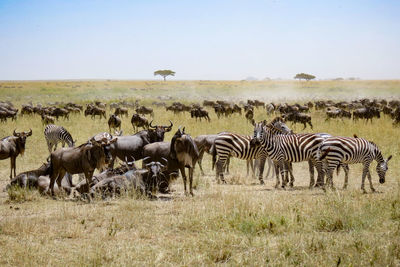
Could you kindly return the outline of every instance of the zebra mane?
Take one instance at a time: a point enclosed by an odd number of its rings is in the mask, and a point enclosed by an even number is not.
[[[268,124],[271,125],[272,125],[276,123],[277,122],[284,122],[283,118],[279,116],[277,117],[276,117]]]

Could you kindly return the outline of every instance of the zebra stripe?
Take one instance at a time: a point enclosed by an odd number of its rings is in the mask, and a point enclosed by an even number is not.
[[[64,127],[51,124],[50,124],[45,127],[44,133],[48,148],[48,149],[51,154],[53,146],[55,146],[54,149],[55,150],[57,149],[57,145],[60,141],[62,143],[62,147],[64,147],[66,142],[67,143],[69,147],[73,147],[74,143],[73,139],[71,135]]]
[[[376,160],[378,164],[376,169],[378,174],[380,183],[385,183],[385,176],[388,169],[387,162],[391,159],[392,155],[385,161],[381,152],[376,144],[363,138],[339,137],[332,137],[325,139],[320,148],[320,159],[325,161],[324,168],[327,175],[327,182],[333,187],[333,171],[337,168],[339,164],[352,164],[363,163],[363,168],[361,188],[365,193],[365,177],[368,176],[371,190],[375,191],[372,184],[372,180],[369,168],[372,161]],[[344,188],[347,186],[348,178],[348,174],[346,173]]]

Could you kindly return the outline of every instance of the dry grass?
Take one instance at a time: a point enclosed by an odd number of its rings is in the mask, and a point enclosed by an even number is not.
[[[315,132],[328,132],[332,134],[350,136],[355,133],[377,143],[386,156],[393,154],[394,158],[390,163],[387,181],[383,186],[378,183],[373,163],[373,181],[379,193],[362,194],[360,188],[361,166],[351,166],[349,189],[324,193],[319,190],[308,190],[308,170],[305,163],[295,164],[294,169],[296,180],[294,190],[274,190],[275,179],[267,178],[265,186],[258,185],[257,180],[245,176],[245,162],[232,160],[232,174],[227,176],[228,185],[217,185],[210,169],[210,156],[205,156],[203,163],[207,174],[204,178],[195,172],[195,197],[184,197],[181,178],[174,183],[175,192],[163,200],[153,201],[127,196],[107,201],[97,200],[89,204],[80,201],[54,200],[38,195],[36,191],[14,190],[10,196],[0,191],[0,265],[24,266],[29,265],[92,265],[186,265],[275,265],[330,266],[339,264],[349,266],[398,266],[400,262],[400,181],[398,128],[393,128],[388,118],[383,118],[373,124],[342,122],[325,123],[323,112],[312,112]],[[40,166],[47,156],[47,149],[42,132],[43,128],[38,117],[24,117],[15,122],[8,122],[0,128],[0,137],[9,135],[14,128],[21,130],[33,129],[33,136],[28,139],[25,157],[17,159],[17,173]],[[217,120],[215,114],[210,111],[212,123],[202,123],[200,127],[188,114],[175,116],[157,107],[155,121],[160,124],[172,119],[175,125],[184,125],[193,136],[226,130],[247,134],[253,129],[242,117],[236,116],[229,119]],[[248,83],[246,88],[239,82],[185,82],[167,82],[166,93],[178,98],[178,93],[171,94],[173,86],[179,91],[187,86],[195,93],[207,87],[215,87],[213,94],[232,88],[232,97],[241,98],[235,87],[245,88],[243,95],[252,93],[252,85],[267,84],[268,82]],[[95,122],[82,116],[75,116],[69,121],[60,121],[80,144],[94,134],[108,129],[105,119]],[[113,87],[119,82],[97,81],[93,82],[51,82],[49,92],[64,93],[63,85],[78,86],[68,97],[73,100],[93,98],[84,87],[91,84]],[[25,103],[25,97],[35,102],[45,102],[36,83],[20,83],[23,88],[5,90],[3,82],[0,95],[20,97],[17,103]],[[5,188],[9,178],[9,160],[0,161],[0,189]],[[382,88],[383,95],[400,86],[397,81],[376,83],[366,90],[371,93],[374,88]],[[129,98],[143,97],[148,93],[151,98],[144,101],[153,102],[155,95],[140,90]],[[133,133],[127,117],[122,121],[125,134]],[[104,95],[104,99],[116,99],[121,96],[117,90]],[[142,81],[138,83],[160,88],[164,83]],[[268,118],[262,109],[256,111],[256,120]],[[334,179],[338,189],[342,186],[344,173]],[[204,98],[208,95],[193,94],[187,101]],[[135,86],[127,82],[120,82],[121,88]],[[104,91],[100,88],[96,98],[101,99]],[[48,101],[54,101],[57,97],[51,93]],[[170,140],[172,133],[168,133],[165,140]],[[320,82],[311,86],[326,86]],[[29,89],[23,95],[19,89]],[[299,133],[302,127],[293,127]],[[46,87],[46,82],[42,82],[40,86]]]

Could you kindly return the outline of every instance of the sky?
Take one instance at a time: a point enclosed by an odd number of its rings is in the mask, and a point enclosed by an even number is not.
[[[0,80],[88,79],[162,79],[153,75],[154,71],[161,69],[170,69],[176,72],[175,80],[240,80],[250,76],[259,79],[272,78],[292,79],[296,73],[304,72],[312,74],[321,79],[356,77],[363,79],[400,79],[400,1],[378,0],[312,1],[288,0],[240,1],[211,0],[193,1],[188,0],[96,1],[48,1],[0,0]]]

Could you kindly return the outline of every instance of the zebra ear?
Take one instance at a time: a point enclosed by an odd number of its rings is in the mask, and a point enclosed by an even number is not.
[[[392,159],[392,155],[390,155],[386,161],[387,162]]]

